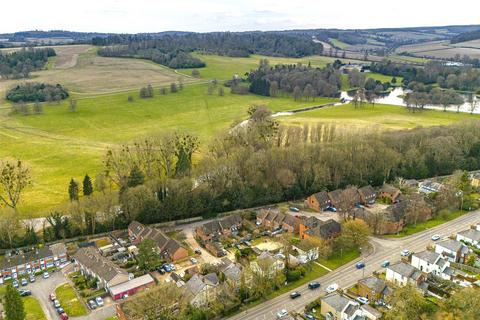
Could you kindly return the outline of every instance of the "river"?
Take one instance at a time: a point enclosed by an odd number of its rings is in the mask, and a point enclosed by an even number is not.
[[[402,96],[406,93],[402,87],[397,87],[389,93],[383,95],[375,100],[375,103],[382,104],[394,105],[399,106],[407,106],[404,102]],[[471,104],[467,102],[467,94],[461,94],[465,101],[465,103],[461,105],[459,111],[469,113],[471,112]],[[347,101],[351,101],[353,99],[354,91],[342,91],[340,97]],[[480,114],[480,98],[474,95],[474,98],[477,102],[477,107],[473,113]],[[443,110],[443,107],[439,105],[426,105],[425,108],[430,109]],[[449,111],[457,111],[456,106],[452,106],[446,109]]]

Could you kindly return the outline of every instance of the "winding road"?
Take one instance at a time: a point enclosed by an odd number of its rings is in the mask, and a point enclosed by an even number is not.
[[[363,277],[371,274],[375,271],[381,269],[381,264],[384,260],[388,260],[393,263],[400,259],[400,250],[407,249],[414,252],[423,251],[428,245],[433,243],[431,236],[435,234],[439,234],[443,237],[447,237],[480,222],[480,209],[464,215],[456,219],[414,235],[402,238],[390,239],[372,237],[371,241],[373,249],[369,252],[364,254],[359,258],[317,279],[322,285],[321,289],[317,290],[309,290],[306,285],[286,293],[271,300],[267,301],[248,310],[229,318],[231,320],[276,319],[276,313],[282,309],[286,309],[290,312],[295,311],[302,312],[307,304],[318,298],[324,294],[324,290],[330,283],[337,283],[342,288],[346,288],[354,284]],[[360,260],[365,262],[366,266],[363,270],[357,270],[354,265]],[[290,292],[297,291],[301,293],[301,297],[294,300],[290,299]]]

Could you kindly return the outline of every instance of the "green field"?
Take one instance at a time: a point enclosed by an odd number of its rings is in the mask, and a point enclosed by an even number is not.
[[[422,112],[410,113],[406,108],[397,106],[375,104],[374,108],[371,104],[366,104],[362,107],[356,108],[351,104],[334,107],[330,107],[296,114],[279,118],[284,124],[298,125],[324,123],[332,123],[351,128],[377,127],[381,129],[409,129],[421,126],[425,127],[439,125],[446,125],[463,120],[470,119],[480,119],[480,115],[472,115],[464,113],[446,112],[431,110],[425,110]]]
[[[26,314],[26,316],[25,320],[45,320],[46,318],[38,300],[33,297],[25,297],[21,299],[23,301]]]
[[[69,316],[70,317],[76,317],[83,316],[87,314],[87,310],[85,306],[78,298],[73,288],[67,283],[56,288],[55,293],[57,298],[60,302],[62,307]]]
[[[337,48],[341,49],[345,49],[350,45],[337,39],[331,38],[329,39],[332,45]]]

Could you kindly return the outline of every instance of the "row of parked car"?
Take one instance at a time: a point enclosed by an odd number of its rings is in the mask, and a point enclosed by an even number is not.
[[[50,301],[51,301],[53,306],[58,314],[61,320],[68,320],[68,316],[64,309],[62,307],[59,301],[54,293],[51,293],[49,296]]]
[[[157,271],[161,274],[169,273],[175,271],[176,269],[175,265],[172,263],[164,263],[163,265],[157,268]]]
[[[88,301],[88,305],[91,310],[95,310],[98,307],[102,307],[104,304],[103,298],[101,297],[97,297],[94,299],[92,299]]]

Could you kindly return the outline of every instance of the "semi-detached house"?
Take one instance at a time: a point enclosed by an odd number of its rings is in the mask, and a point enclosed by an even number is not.
[[[469,251],[468,247],[462,243],[454,240],[449,239],[447,240],[436,243],[435,248],[435,252],[441,255],[446,259],[451,262],[463,263],[465,258]]]
[[[480,231],[479,231],[475,229],[469,229],[460,232],[457,234],[456,239],[458,241],[463,241],[466,243],[477,246],[480,242]]]

